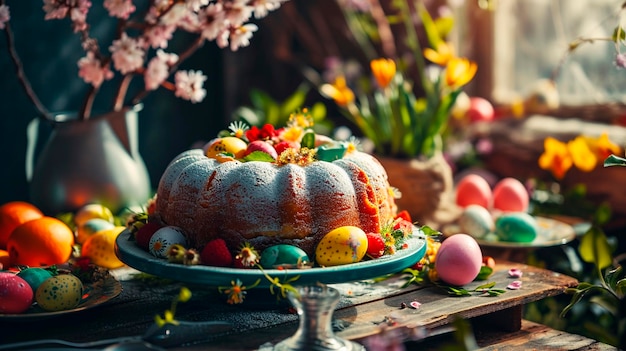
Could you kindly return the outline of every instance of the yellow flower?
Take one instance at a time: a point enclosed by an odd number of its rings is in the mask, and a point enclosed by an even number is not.
[[[281,139],[287,141],[299,142],[304,134],[304,130],[301,127],[297,126],[289,126],[284,128],[283,132],[281,134]]]
[[[321,92],[325,95],[331,98],[340,106],[345,106],[355,101],[355,97],[354,92],[347,86],[346,81],[344,76],[338,76],[332,84],[324,84],[321,88]]]
[[[396,73],[396,63],[392,59],[380,58],[371,61],[370,66],[373,74],[380,88],[384,89],[389,85]]]
[[[595,167],[597,163],[596,155],[592,151],[589,147],[584,136],[579,136],[572,140],[567,143],[567,147],[572,158],[574,165],[579,169],[583,171],[588,172],[592,171]]]
[[[605,159],[611,155],[617,155],[622,153],[621,147],[614,143],[610,140],[607,133],[603,133],[602,135],[597,138],[586,137],[585,140],[592,152],[596,155],[598,159]]]
[[[564,177],[567,171],[571,168],[573,161],[567,146],[568,145],[552,137],[547,137],[544,141],[544,152],[540,157],[538,161],[540,168],[551,171],[554,177],[560,180]]]
[[[451,59],[455,58],[454,48],[448,43],[441,41],[435,49],[429,48],[425,48],[423,51],[423,56],[430,61],[438,65],[442,66],[446,66]]]
[[[460,88],[471,81],[475,75],[477,71],[477,64],[474,62],[466,58],[462,58],[454,57],[449,60],[446,67],[446,84],[450,87],[454,89]]]

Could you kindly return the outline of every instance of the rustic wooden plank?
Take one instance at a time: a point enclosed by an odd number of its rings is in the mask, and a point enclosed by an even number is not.
[[[502,313],[498,322],[504,327],[514,331],[521,327],[521,311],[512,308],[563,293],[566,288],[576,286],[578,282],[573,278],[565,275],[518,263],[503,262],[497,265],[492,276],[487,281],[496,283],[497,288],[503,289],[514,280],[522,280],[522,288],[518,290],[508,290],[502,295],[495,297],[476,295],[465,297],[448,296],[441,288],[433,286],[399,295],[391,296],[381,300],[371,301],[366,304],[344,308],[336,311],[333,317],[342,321],[346,327],[337,334],[346,339],[360,339],[380,332],[381,328],[390,329],[401,329],[399,333],[408,338],[416,334],[435,329],[448,324],[450,317],[458,315],[464,318],[472,318],[508,309],[508,313]],[[523,278],[513,279],[507,275],[510,268],[517,268],[523,271]],[[421,302],[420,309],[401,308],[413,301]],[[468,291],[486,282],[473,282],[465,287]]]

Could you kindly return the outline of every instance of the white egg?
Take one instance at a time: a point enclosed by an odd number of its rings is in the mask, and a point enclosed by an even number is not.
[[[484,238],[488,234],[494,231],[495,223],[491,213],[485,208],[479,205],[470,205],[465,208],[458,221],[461,232],[466,233],[478,239]]]
[[[181,228],[173,226],[167,226],[157,230],[152,236],[149,243],[149,249],[150,253],[156,257],[163,258],[167,258],[167,253],[170,247],[175,244],[179,244],[185,246],[187,245],[186,237],[185,237]]]

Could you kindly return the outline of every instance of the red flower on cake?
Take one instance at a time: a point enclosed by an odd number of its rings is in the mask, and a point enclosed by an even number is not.
[[[279,136],[279,130],[276,130],[274,126],[270,124],[265,124],[260,130],[257,126],[253,126],[244,133],[249,142],[252,142],[258,140],[270,140],[274,138]]]

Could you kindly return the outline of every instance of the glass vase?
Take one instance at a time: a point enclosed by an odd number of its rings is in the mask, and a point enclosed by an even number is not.
[[[298,329],[294,335],[280,342],[274,347],[274,351],[324,351],[328,350],[343,351],[366,351],[363,346],[351,341],[340,338],[334,335],[332,328],[332,315],[335,308],[339,301],[340,295],[339,291],[333,288],[325,286],[315,285],[313,286],[303,286],[297,288],[297,294],[290,292],[288,295],[289,300],[296,309],[299,316],[299,325]]]

